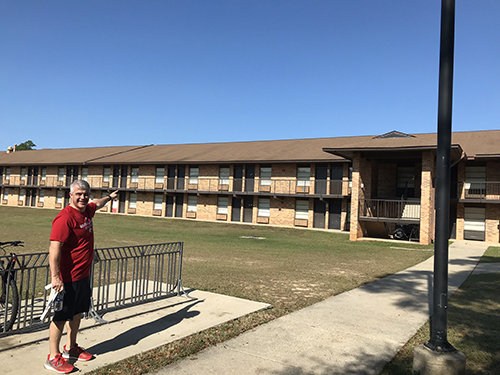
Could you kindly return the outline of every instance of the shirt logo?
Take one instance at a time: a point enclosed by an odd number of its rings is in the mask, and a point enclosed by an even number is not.
[[[89,231],[89,233],[92,233],[93,228],[93,224],[92,219],[86,218],[84,223],[80,225],[80,229],[85,229]]]

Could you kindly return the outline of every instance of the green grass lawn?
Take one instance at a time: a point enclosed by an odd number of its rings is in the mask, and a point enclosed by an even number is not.
[[[256,313],[175,342],[95,372],[95,374],[141,374],[162,366],[214,344],[235,336],[247,330],[288,313],[419,263],[432,255],[432,246],[422,246],[415,244],[399,244],[392,242],[349,242],[347,233],[237,224],[206,222],[172,219],[115,215],[98,213],[94,221],[96,248],[179,241],[184,242],[184,254],[182,275],[183,285],[187,287],[244,298],[271,304],[274,308]],[[51,223],[58,211],[27,208],[0,207],[0,241],[25,240],[24,252],[48,251]]]

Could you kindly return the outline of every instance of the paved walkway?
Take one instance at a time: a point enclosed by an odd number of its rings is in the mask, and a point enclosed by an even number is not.
[[[160,370],[155,375],[264,374],[286,375],[341,374],[378,374],[381,369],[426,321],[429,315],[429,293],[432,283],[433,258],[406,270],[329,299],[278,319]],[[80,372],[84,373],[247,314],[270,307],[266,304],[194,290],[190,295],[198,300],[175,297],[108,313],[103,317],[111,323],[97,326],[92,320],[83,320],[83,329],[79,337],[79,344],[96,354],[96,359],[87,363],[76,363]],[[50,373],[41,369],[48,352],[47,330],[0,338],[0,359],[3,374],[29,374]],[[488,245],[476,242],[455,242],[450,249],[449,282],[450,294],[456,290],[475,268],[477,272],[500,272],[500,264],[475,265]]]
[[[432,288],[433,258],[406,270],[329,299],[271,322],[214,347],[206,349],[197,355],[173,364],[157,371],[155,375],[208,375],[212,374],[269,375],[379,374],[383,367],[428,319],[431,309],[429,292]],[[456,242],[450,247],[449,260],[449,290],[451,295],[471,273],[487,247],[485,243],[469,242]],[[490,270],[500,271],[500,266],[489,265]]]

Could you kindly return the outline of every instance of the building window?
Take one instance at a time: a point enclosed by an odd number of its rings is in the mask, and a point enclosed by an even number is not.
[[[465,198],[483,198],[486,194],[486,166],[465,166]]]
[[[161,210],[162,208],[163,198],[163,194],[155,194],[154,201],[154,209],[157,210]]]
[[[199,168],[197,167],[190,167],[189,174],[189,184],[198,184],[199,170]]]
[[[260,185],[263,186],[271,186],[271,181],[272,171],[271,167],[261,167],[260,170]]]
[[[129,200],[129,208],[131,209],[135,209],[137,204],[137,193],[130,193]]]
[[[258,216],[261,217],[269,217],[270,215],[270,198],[259,198],[258,207]]]
[[[64,181],[65,172],[65,168],[63,167],[59,167],[58,170],[58,181],[62,182],[63,181]]]
[[[19,201],[24,201],[25,197],[25,189],[20,189],[19,192]]]
[[[85,181],[87,181],[88,177],[88,167],[82,167],[81,179]]]
[[[42,203],[44,202],[45,191],[42,188],[39,192],[39,197],[38,201]]]
[[[7,167],[5,170],[5,180],[10,180],[10,167]]]
[[[230,168],[228,167],[221,167],[219,171],[219,184],[222,185],[229,185]]]
[[[103,182],[108,182],[109,184],[110,180],[111,172],[111,168],[109,167],[104,167],[103,170]]]
[[[156,167],[156,174],[155,183],[158,184],[163,184],[164,182],[165,172],[165,168],[163,167]]]
[[[309,201],[307,200],[296,200],[295,219],[299,219],[306,220],[308,219],[309,205]]]
[[[26,167],[22,167],[21,170],[20,175],[20,179],[22,180],[26,180],[27,174],[27,169]]]
[[[222,197],[219,197],[218,200],[217,214],[228,214],[228,197],[224,197],[226,196]]]
[[[63,192],[60,190],[57,191],[56,200],[56,204],[62,204],[63,198]]]
[[[46,167],[42,167],[41,172],[41,181],[46,181],[47,172],[47,168]]]
[[[138,183],[139,175],[139,168],[137,167],[132,167],[131,170],[131,183]]]
[[[195,195],[190,195],[189,197],[188,195],[188,200],[187,211],[190,212],[196,212],[197,210],[197,196]]]
[[[9,189],[8,188],[4,188],[3,193],[3,200],[8,200],[9,193]]]
[[[310,167],[298,167],[297,170],[297,185],[300,189],[304,191],[304,192],[309,190],[308,189],[310,186]]]

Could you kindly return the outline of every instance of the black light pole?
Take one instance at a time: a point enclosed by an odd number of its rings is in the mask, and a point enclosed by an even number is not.
[[[450,189],[452,110],[453,76],[454,50],[455,8],[455,0],[442,0],[440,57],[439,80],[437,162],[436,169],[437,176],[436,189],[436,214],[433,301],[433,316],[431,322],[431,340],[424,345],[432,350],[440,352],[451,352],[456,350],[447,340],[447,305],[448,283],[448,248],[450,213]]]

